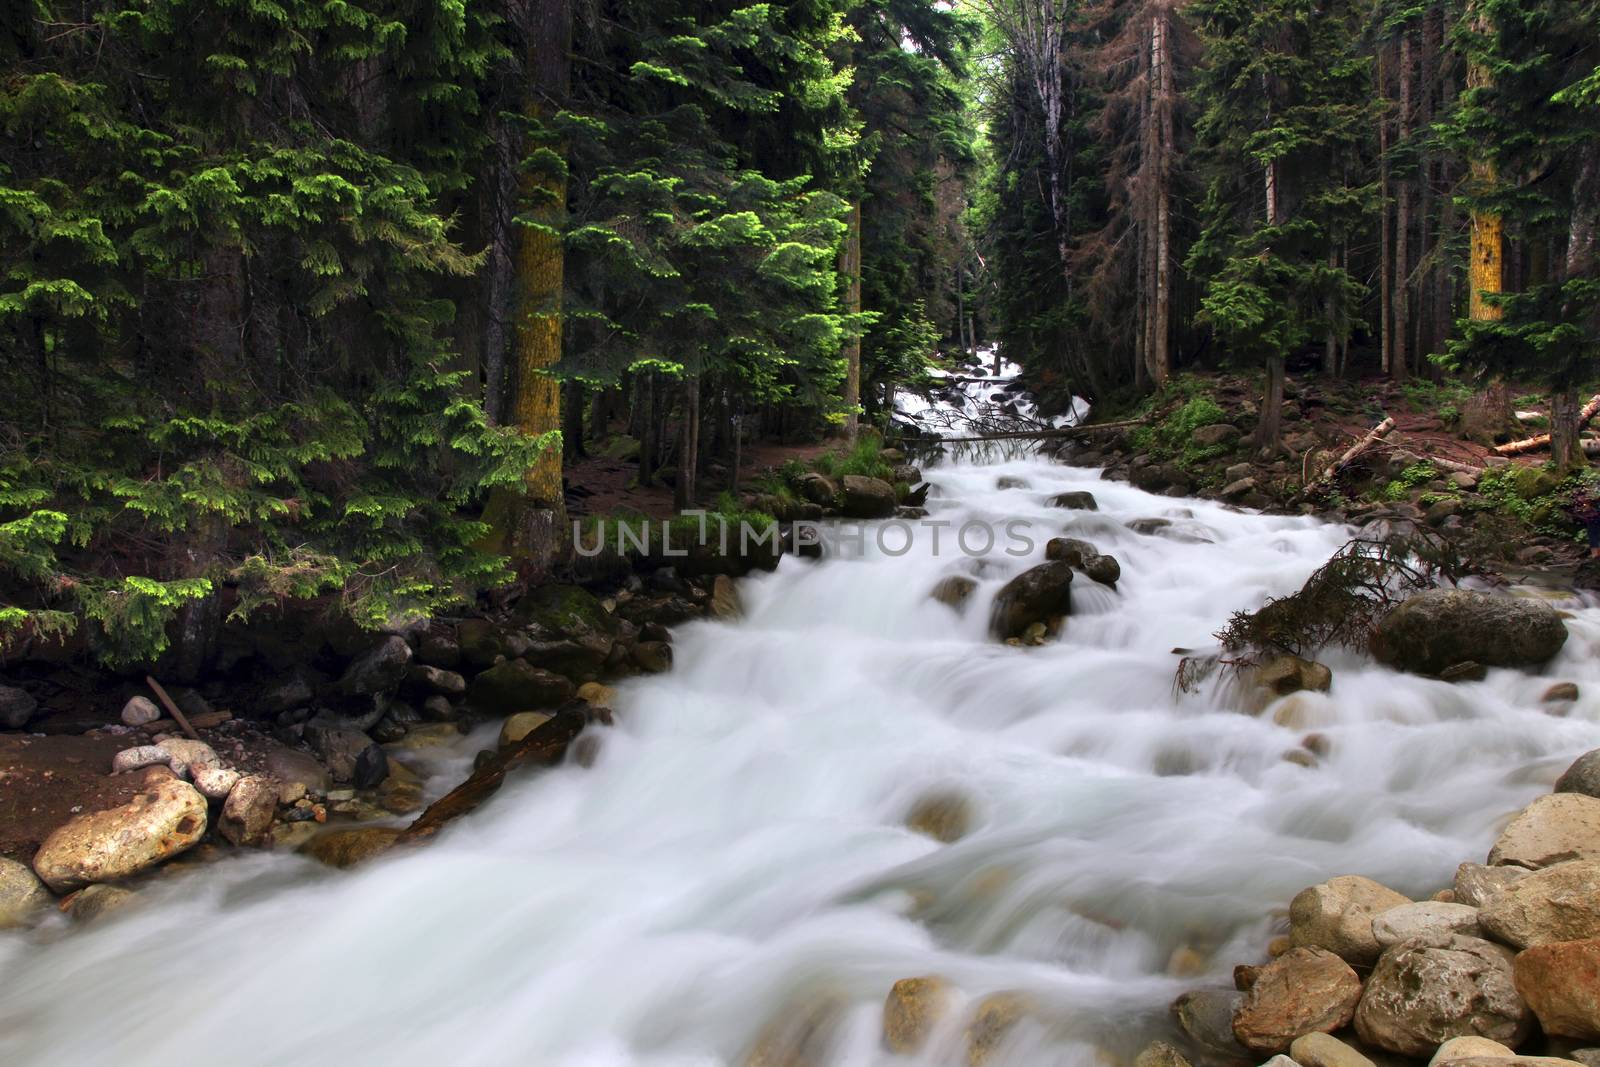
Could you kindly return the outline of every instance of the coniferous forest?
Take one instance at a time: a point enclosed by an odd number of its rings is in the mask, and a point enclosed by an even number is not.
[[[1528,381],[1549,394],[1557,443],[1576,457],[1579,390],[1593,378],[1600,290],[1595,264],[1600,188],[1600,33],[1593,3],[1093,3],[1076,0],[821,0],[790,4],[163,2],[64,5],[41,0],[12,5],[0,93],[5,431],[0,447],[0,571],[9,639],[91,625],[109,660],[159,652],[175,619],[229,587],[229,609],[335,593],[363,624],[434,609],[561,556],[564,466],[625,422],[641,484],[669,477],[680,507],[708,498],[707,464],[726,466],[738,439],[791,440],[883,422],[890,392],[948,354],[995,342],[1045,390],[1102,403],[1138,396],[1185,369],[1227,366],[1262,375],[1261,444],[1276,444],[1284,375]]]

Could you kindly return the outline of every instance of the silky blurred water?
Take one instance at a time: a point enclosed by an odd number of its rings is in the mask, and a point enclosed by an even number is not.
[[[1457,862],[1484,858],[1498,820],[1546,789],[1569,760],[1598,742],[1600,612],[1574,601],[1568,647],[1540,676],[1496,670],[1484,682],[1451,686],[1332,656],[1333,692],[1295,698],[1296,726],[1238,712],[1228,686],[1176,695],[1174,648],[1204,648],[1232,612],[1294,589],[1349,536],[1342,528],[1149,495],[1086,470],[1025,458],[934,467],[930,519],[1033,522],[1032,555],[971,558],[920,535],[904,555],[798,560],[740,583],[748,617],[680,628],[674,672],[625,683],[597,762],[524,779],[426,849],[339,874],[281,854],[240,857],[145,890],[141,909],[71,934],[0,934],[0,1061],[10,1065],[99,1063],[738,1065],[775,1025],[818,1022],[807,1048],[812,1064],[963,1063],[964,1010],[995,991],[1025,992],[1034,1007],[991,1063],[1088,1064],[1100,1045],[1125,1054],[1186,987],[1225,980],[1234,962],[1257,960],[1294,891],[1331,875],[1362,872],[1419,897],[1447,884]],[[1075,610],[1060,640],[1036,649],[1007,648],[986,638],[987,605],[1001,583],[1041,559],[1046,536],[1081,535],[1122,561],[1118,590],[1074,583]],[[895,979],[927,973],[948,977],[961,1001],[930,1047],[914,1061],[882,1050],[882,1000]],[[965,796],[975,817],[969,835],[945,845],[905,828],[907,810],[930,791]],[[950,574],[975,574],[980,585],[965,616],[927,597]],[[1553,680],[1576,680],[1584,695],[1565,718],[1541,711],[1539,696]],[[1283,759],[1313,729],[1330,747],[1316,768]],[[1088,488],[1102,510],[1075,513],[1046,506],[1055,493]],[[1169,959],[1185,945],[1208,969],[1199,979],[1168,976]],[[1135,534],[1124,521],[1168,516],[1185,539]],[[1002,475],[1025,479],[1027,488],[997,489]]]

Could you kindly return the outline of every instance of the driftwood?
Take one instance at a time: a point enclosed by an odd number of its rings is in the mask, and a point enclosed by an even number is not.
[[[1385,417],[1380,423],[1348,449],[1322,472],[1313,484],[1318,485],[1332,480],[1356,459],[1369,450],[1395,428],[1394,418]]]
[[[580,702],[575,702],[556,711],[550,720],[541,725],[513,746],[497,751],[462,783],[427,808],[395,841],[396,847],[416,844],[432,838],[450,823],[474,811],[498,791],[508,774],[524,766],[553,766],[561,762],[569,746],[589,722],[589,717],[579,707],[588,707]]]
[[[1514,455],[1549,447],[1552,440],[1551,433],[1543,433],[1519,440],[1496,446],[1494,450],[1498,455]],[[1583,430],[1600,412],[1600,394],[1595,394],[1584,406],[1579,413],[1575,432]]]
[[[159,682],[152,676],[147,676],[147,683],[163,705],[167,711],[189,737],[195,740],[200,740],[198,733]]]

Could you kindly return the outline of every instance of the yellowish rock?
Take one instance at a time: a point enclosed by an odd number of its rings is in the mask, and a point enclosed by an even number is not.
[[[505,720],[500,732],[498,744],[502,748],[517,744],[532,732],[551,720],[552,716],[544,712],[532,711],[524,711],[512,715]]]
[[[912,830],[946,843],[956,841],[968,833],[972,820],[971,806],[963,795],[949,791],[936,791],[923,796],[913,806],[907,817],[906,824]]]
[[[938,976],[924,976],[898,980],[892,987],[885,1002],[883,1018],[883,1035],[885,1047],[899,1054],[915,1054],[925,1045],[931,1033],[948,1015],[955,991],[948,981]]]
[[[969,1067],[982,1067],[990,1063],[1021,1021],[1032,1011],[1032,1004],[1026,994],[1012,991],[991,994],[978,1003],[966,1032],[966,1061]]]

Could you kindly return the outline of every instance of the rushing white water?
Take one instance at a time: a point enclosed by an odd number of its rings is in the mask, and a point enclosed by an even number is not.
[[[967,358],[953,372],[934,367],[926,372],[936,385],[927,390],[899,387],[895,392],[893,403],[896,418],[922,434],[938,436],[953,433],[960,435],[990,429],[1060,428],[1077,424],[1088,412],[1088,402],[1076,397],[1071,411],[1048,417],[1041,416],[1036,401],[1022,386],[1023,367],[1000,356],[995,344],[978,347],[975,358]]]
[[[671,1065],[739,1064],[773,1022],[832,1021],[815,1033],[812,1064],[961,1063],[961,1010],[919,1060],[893,1057],[880,1046],[881,1003],[896,978],[938,973],[956,984],[966,1005],[996,990],[1025,991],[1034,1008],[992,1063],[1087,1064],[1160,1025],[1172,997],[1260,954],[1292,893],[1331,874],[1363,872],[1419,897],[1446,884],[1456,863],[1485,854],[1497,820],[1544,789],[1569,759],[1598,742],[1600,612],[1573,603],[1572,640],[1544,677],[1494,671],[1485,682],[1451,686],[1335,658],[1332,694],[1297,698],[1307,721],[1293,729],[1229,709],[1227,693],[1173,694],[1174,646],[1203,646],[1232,611],[1296,588],[1347,536],[1340,528],[1152,496],[1084,470],[1020,459],[935,469],[934,519],[1031,519],[1039,541],[1030,557],[970,559],[923,534],[906,555],[784,561],[776,573],[745,580],[746,620],[683,627],[674,672],[624,684],[619,717],[592,769],[569,766],[522,781],[427,848],[341,875],[275,854],[235,859],[146,889],[143,908],[61,937],[0,935],[0,1061],[10,1065],[101,1063]],[[985,639],[985,604],[1002,581],[1042,558],[1043,538],[1067,529],[1121,558],[1121,589],[1074,583],[1075,611],[1060,642],[1027,650]],[[945,845],[903,827],[908,808],[932,789],[969,797],[976,817],[970,835]],[[926,596],[943,575],[975,572],[982,585],[966,618]],[[1537,698],[1553,679],[1578,681],[1585,696],[1565,719],[1541,712]],[[1332,750],[1315,769],[1283,760],[1311,728],[1326,735]],[[1207,541],[1138,536],[1122,522],[1154,514]],[[1169,958],[1186,945],[1210,962],[1202,979],[1167,977]],[[1069,488],[1094,491],[1099,513],[1049,509],[1048,497]],[[996,489],[1002,475],[1026,478],[1029,488]]]

